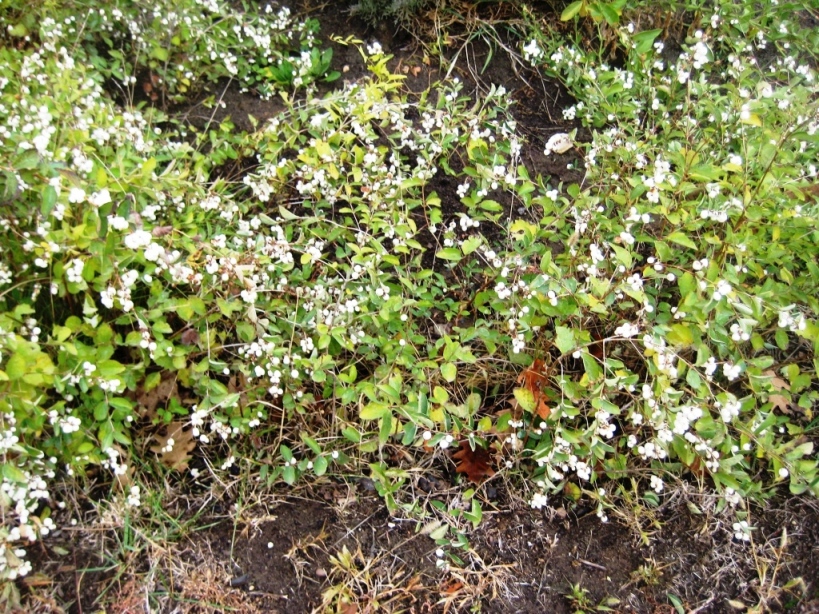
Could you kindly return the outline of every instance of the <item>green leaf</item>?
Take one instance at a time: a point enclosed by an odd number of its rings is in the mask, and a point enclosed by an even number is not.
[[[195,314],[202,316],[206,315],[207,311],[207,308],[204,302],[200,297],[196,296],[190,296],[188,300],[191,308]]]
[[[443,387],[439,386],[435,386],[433,390],[433,394],[432,396],[435,401],[440,404],[443,404],[449,401],[449,393]]]
[[[290,212],[289,210],[282,206],[279,206],[279,213],[282,219],[289,221],[301,219],[298,216]]]
[[[535,412],[536,404],[533,392],[531,390],[524,388],[516,388],[514,391],[514,396],[521,408],[530,413]]]
[[[479,248],[483,241],[480,237],[475,236],[467,239],[463,242],[462,249],[464,255],[468,255],[474,252]]]
[[[432,540],[436,540],[443,539],[446,535],[449,529],[449,525],[445,524],[441,524],[429,532],[429,536]]]
[[[51,185],[46,185],[43,190],[42,197],[41,211],[44,216],[49,216],[57,201],[57,193],[55,188]]]
[[[685,233],[678,231],[673,233],[667,237],[668,240],[688,248],[696,250],[697,246]]]
[[[476,498],[473,498],[472,501],[471,512],[464,513],[464,517],[472,523],[473,528],[477,528],[480,523],[482,519],[482,509],[480,504]]]
[[[560,17],[561,21],[568,21],[575,17],[580,12],[583,7],[583,0],[576,0],[576,1],[567,6],[562,12]]]
[[[454,364],[450,363],[446,363],[441,366],[441,373],[444,379],[448,382],[454,382],[457,376],[457,368]]]
[[[675,609],[678,614],[685,614],[685,607],[684,607],[681,599],[675,595],[671,593],[667,593],[668,600],[669,600]]]
[[[487,211],[492,212],[503,211],[503,206],[495,200],[488,199],[490,200],[484,200],[480,202],[479,207]]]
[[[557,326],[556,329],[555,344],[564,355],[572,350],[576,347],[576,342],[573,330],[569,328],[561,326]]]
[[[372,402],[361,408],[359,414],[360,419],[365,420],[375,420],[380,418],[390,412],[390,406],[386,404],[377,402]]]
[[[460,249],[453,247],[449,247],[438,251],[435,257],[445,260],[455,261],[459,261],[462,259],[462,255]]]
[[[21,38],[29,35],[29,31],[27,27],[22,23],[16,24],[8,30],[10,35],[17,38]]]
[[[687,272],[678,278],[678,285],[680,289],[681,297],[684,298],[695,291],[696,287],[696,281],[694,277],[690,272]]]
[[[761,117],[756,113],[752,113],[748,115],[739,117],[742,124],[751,125],[757,127],[762,127],[762,122]]]
[[[161,372],[154,372],[146,376],[144,385],[144,389],[146,392],[151,390],[157,387],[161,381]]]
[[[669,343],[674,346],[688,346],[692,344],[694,340],[693,332],[689,327],[683,324],[675,324],[671,326],[671,331],[667,334],[666,338]]]
[[[18,194],[18,188],[19,190],[18,182],[15,175],[8,171],[4,171],[3,176],[3,186],[2,193],[0,193],[0,202],[7,202],[13,200]]]
[[[11,381],[15,381],[20,379],[27,373],[26,360],[20,355],[15,352],[9,359],[5,369],[6,374]]]
[[[620,14],[611,4],[600,2],[593,4],[594,7],[602,16],[609,25],[615,25],[619,22]]]
[[[108,406],[105,401],[100,401],[94,408],[93,414],[94,418],[97,422],[101,422],[106,421],[109,416]]]
[[[592,407],[598,410],[604,411],[612,415],[619,415],[621,411],[619,407],[613,403],[600,397],[597,397],[592,400]]]
[[[591,382],[594,382],[600,378],[603,374],[603,370],[597,359],[586,351],[584,351],[582,355],[582,360],[584,365],[584,369]]]
[[[795,461],[805,456],[810,455],[813,451],[814,446],[813,442],[805,442],[786,454],[785,453],[785,458],[790,461]]]
[[[121,397],[114,397],[109,399],[109,403],[113,408],[126,411],[130,411],[132,409],[133,405],[131,401],[125,398]]]
[[[691,169],[690,174],[691,178],[700,181],[718,181],[723,175],[722,169],[716,166],[708,164],[702,164]]]
[[[319,455],[322,451],[318,443],[312,438],[302,431],[299,434],[302,440],[315,454]]]
[[[613,244],[611,246],[615,254],[617,260],[621,263],[629,270],[632,266],[633,261],[632,254],[628,250]]]
[[[326,473],[328,466],[328,462],[324,456],[319,456],[314,459],[313,464],[313,470],[316,476],[321,476]]]
[[[104,360],[97,363],[98,372],[100,376],[108,379],[125,371],[125,367],[120,363],[114,360]]]
[[[379,435],[379,441],[382,445],[387,442],[392,432],[392,417],[390,413],[386,413],[382,415],[380,420]]]
[[[256,330],[254,326],[246,322],[236,322],[236,331],[239,337],[242,341],[247,343],[253,341],[256,336]]]
[[[114,441],[114,431],[112,423],[110,421],[106,421],[101,424],[98,434],[98,436],[100,443],[100,450],[108,450],[112,445]]]
[[[353,443],[359,443],[361,440],[361,433],[357,430],[351,427],[347,427],[342,430],[342,434],[344,438]]]
[[[663,32],[662,28],[640,32],[634,36],[635,50],[639,55],[643,55],[651,50],[655,39]]]
[[[38,166],[40,159],[39,153],[35,149],[30,149],[19,155],[14,159],[13,166],[16,170],[30,170],[34,169]]]
[[[3,464],[2,473],[3,477],[7,479],[12,482],[21,483],[25,483],[28,481],[24,473],[17,467],[9,463]]]
[[[169,58],[168,50],[162,47],[158,46],[154,46],[150,52],[151,57],[161,62],[167,62]]]

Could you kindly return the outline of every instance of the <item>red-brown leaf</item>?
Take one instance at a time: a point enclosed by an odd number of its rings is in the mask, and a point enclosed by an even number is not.
[[[523,371],[518,377],[517,382],[530,391],[531,391],[536,400],[541,396],[542,388],[547,378],[543,372],[544,362],[540,359],[536,359],[531,366]]]
[[[470,481],[477,484],[484,480],[485,478],[493,476],[495,472],[490,466],[491,458],[488,451],[478,445],[473,451],[468,441],[460,441],[459,448],[451,457],[459,461],[456,467],[456,472],[465,474]]]

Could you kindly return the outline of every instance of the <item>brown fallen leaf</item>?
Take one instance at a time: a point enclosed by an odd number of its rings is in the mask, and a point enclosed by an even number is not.
[[[789,383],[780,377],[772,370],[767,370],[762,373],[770,378],[770,382],[772,386],[775,390],[785,390],[790,391],[790,387]]]
[[[460,461],[456,467],[456,473],[464,473],[471,482],[478,484],[486,478],[495,475],[495,471],[490,467],[491,459],[489,452],[480,446],[476,446],[474,451],[467,440],[462,440],[459,445],[459,449],[453,453],[452,458]]]
[[[196,441],[193,436],[191,428],[185,429],[186,423],[175,421],[166,425],[165,434],[154,434],[153,439],[157,442],[149,448],[159,456],[162,463],[169,468],[180,471],[186,470],[191,457],[190,452],[196,447]],[[168,445],[173,438],[173,446]]]
[[[542,359],[536,359],[531,366],[521,372],[517,379],[517,383],[527,390],[531,392],[535,403],[535,414],[545,421],[551,414],[551,409],[546,403],[544,392],[544,388],[547,380],[544,370],[545,365]],[[519,404],[512,398],[510,401],[514,416]],[[516,419],[520,417],[515,415]]]
[[[537,407],[536,409],[536,413],[542,420],[546,420],[550,416],[551,412],[551,408],[546,405],[545,400],[541,397],[538,401]]]
[[[774,407],[787,414],[792,414],[794,413],[791,408],[791,403],[790,399],[783,395],[779,394],[769,394],[768,397],[768,401],[774,405]]]
[[[156,410],[158,406],[166,406],[171,397],[178,397],[178,391],[176,377],[173,373],[164,372],[158,385],[150,390],[146,390],[143,388],[138,389],[136,395],[135,399],[139,407],[139,412],[141,416],[147,417],[152,420],[156,417]]]
[[[187,328],[180,334],[180,340],[182,344],[187,345],[198,345],[200,338],[199,332],[192,328]]]
[[[158,226],[153,228],[151,233],[153,237],[161,237],[165,236],[169,234],[173,231],[173,226],[168,225],[166,226]]]
[[[517,379],[517,383],[532,392],[533,395],[537,401],[542,393],[542,389],[546,381],[546,377],[544,373],[544,362],[540,359],[536,359],[531,366],[521,372]]]

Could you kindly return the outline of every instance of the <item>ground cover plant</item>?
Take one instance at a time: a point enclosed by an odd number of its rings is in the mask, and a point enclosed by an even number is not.
[[[94,490],[108,523],[160,528],[163,484],[213,485],[240,476],[262,489],[364,477],[394,516],[413,520],[435,543],[439,570],[468,569],[470,532],[481,525],[495,483],[536,511],[589,506],[599,519],[648,516],[682,492],[698,491],[688,508],[719,518],[736,548],[754,547],[753,506],[784,492],[809,498],[819,494],[816,457],[817,231],[817,36],[805,24],[811,13],[773,2],[764,8],[713,2],[655,8],[577,2],[552,15],[523,8],[507,26],[532,73],[560,81],[575,101],[561,112],[574,129],[552,132],[539,147],[546,158],[574,167],[580,179],[564,183],[527,162],[511,94],[502,84],[474,94],[451,76],[410,97],[380,42],[339,36],[332,43],[359,53],[365,75],[343,81],[329,42],[319,40],[316,20],[295,18],[288,8],[196,1],[182,3],[76,2],[4,4],[0,75],[0,245],[0,405],[2,460],[0,568],[9,604],[19,600],[13,581],[32,572],[29,545],[62,528],[77,491]],[[277,106],[248,133],[216,118],[221,100],[205,96],[211,120],[198,127],[171,111],[220,79]],[[417,470],[450,462],[460,489],[450,502],[417,496]],[[339,611],[370,586],[363,583],[327,589],[321,606]],[[363,577],[355,556],[340,549],[327,559],[337,575]],[[610,605],[590,603],[579,585],[567,597],[579,609]],[[675,33],[667,17],[683,10],[688,29]],[[779,591],[758,592],[759,607],[770,607]]]

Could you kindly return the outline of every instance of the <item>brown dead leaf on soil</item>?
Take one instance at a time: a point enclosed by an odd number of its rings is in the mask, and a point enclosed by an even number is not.
[[[199,332],[192,328],[187,328],[180,334],[180,340],[183,345],[198,345],[200,338]]]
[[[159,76],[152,73],[142,84],[144,93],[155,103],[159,97],[158,91],[161,91],[161,80]]]
[[[769,394],[768,397],[768,401],[773,404],[774,407],[787,414],[792,414],[794,413],[791,407],[791,402],[788,398],[783,395],[777,394]]]
[[[157,442],[149,448],[160,457],[160,461],[167,467],[180,471],[186,470],[190,459],[190,452],[196,447],[196,441],[193,436],[192,429],[185,429],[185,423],[174,421],[166,426],[165,434],[154,434],[153,439]],[[173,445],[168,450],[168,443],[173,438]]]
[[[165,406],[171,397],[178,397],[178,390],[176,378],[173,374],[167,372],[162,374],[162,378],[157,386],[149,390],[140,387],[137,391],[135,399],[139,407],[139,412],[141,416],[146,417],[152,420],[156,417],[156,408],[159,406]]]
[[[460,446],[458,450],[453,453],[452,458],[460,461],[456,467],[456,472],[465,474],[471,482],[478,484],[486,478],[495,475],[495,471],[490,467],[491,459],[489,452],[483,448],[477,445],[473,451],[468,441],[465,440],[460,442]]]

